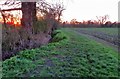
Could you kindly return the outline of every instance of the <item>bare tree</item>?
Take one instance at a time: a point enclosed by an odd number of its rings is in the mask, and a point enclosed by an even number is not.
[[[100,17],[96,16],[96,17],[98,20],[99,24],[104,24],[107,20],[108,18],[109,20],[109,16],[107,15],[103,15],[105,16],[98,16]]]
[[[6,2],[2,5],[14,6],[12,7],[20,6],[21,4],[21,8],[16,8],[4,10],[1,11],[7,11],[20,10],[22,11],[22,18],[21,23],[23,27],[29,27],[34,26],[34,22],[37,20],[36,15],[36,4],[35,0],[32,0],[32,2],[19,2],[21,1],[17,2],[16,0],[6,0]]]
[[[55,5],[53,4],[51,9],[53,10],[56,20],[57,18],[58,23],[61,19],[60,17],[62,16],[62,12],[65,10],[63,4],[61,2],[60,4],[56,3]]]
[[[60,17],[62,16],[62,13],[65,9],[63,3],[50,4],[44,1],[41,2],[41,1],[38,3],[39,7],[38,5],[37,10],[41,12],[41,14],[43,14],[45,16],[48,14],[53,18],[57,20],[58,21],[62,20],[61,19]]]
[[[64,8],[63,3],[61,3],[57,4],[59,3],[53,4],[48,3],[44,0],[40,0],[37,2],[33,2],[36,0],[32,0],[32,2],[15,2],[15,0],[8,0],[3,4],[6,5],[10,5],[8,6],[15,5],[21,5],[21,8],[16,8],[5,10],[1,10],[4,11],[19,10],[23,11],[22,12],[22,18],[21,23],[23,27],[27,27],[27,28],[29,27],[30,28],[35,25],[35,24],[37,20],[36,14],[38,10],[39,11],[41,12],[41,13],[47,21],[49,25],[47,26],[51,25],[51,29],[56,29],[57,27],[57,23],[60,22],[61,18],[60,18],[62,14],[62,13],[65,9]],[[39,7],[36,7],[37,6]]]
[[[37,10],[41,12],[41,14],[45,17],[43,18],[47,21],[49,28],[50,26],[49,30],[53,30],[52,31],[56,29],[57,29],[59,23],[61,19],[62,13],[65,9],[64,8],[63,3],[50,4],[44,1],[37,4],[39,5],[37,8]]]
[[[36,2],[22,2],[22,21],[21,22],[23,26],[28,27],[34,26],[34,22],[35,23],[37,19],[36,14]]]

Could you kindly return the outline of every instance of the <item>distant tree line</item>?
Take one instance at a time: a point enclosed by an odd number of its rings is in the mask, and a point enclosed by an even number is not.
[[[80,22],[79,22],[75,19],[73,19],[69,22],[65,21],[67,22],[63,22],[63,27],[80,27],[84,28],[89,27],[99,27],[97,28],[102,27],[120,27],[120,23],[116,22],[107,21],[107,19],[110,17],[107,15],[103,16],[100,16],[96,18],[98,19],[93,21],[91,20]]]
[[[120,27],[120,23],[114,22],[113,23],[109,21],[104,24],[100,24],[92,22],[88,22],[90,21],[83,23],[85,22],[78,22],[74,24],[74,23],[63,22],[62,27],[79,27],[83,28],[92,27],[99,27],[97,28],[106,27],[112,27],[110,28],[115,27]]]

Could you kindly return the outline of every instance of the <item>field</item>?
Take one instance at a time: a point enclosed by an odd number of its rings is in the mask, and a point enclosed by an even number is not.
[[[83,28],[77,29],[77,28],[73,30],[75,30],[81,33],[82,33],[93,36],[98,38],[109,42],[115,45],[116,45],[120,44],[120,40],[117,38],[119,37],[118,32],[118,28]]]
[[[42,47],[30,50],[25,50],[20,52],[19,54],[4,61],[3,62],[3,77],[52,77],[86,77],[90,76],[95,77],[118,77],[118,72],[120,69],[118,65],[118,56],[119,56],[118,52],[117,52],[110,47],[107,47],[102,44],[98,42],[85,37],[86,36],[82,36],[76,31],[80,31],[81,29],[74,29],[65,28],[63,29],[57,30],[54,32],[52,38],[53,36],[52,42],[47,45],[42,46]],[[111,33],[112,32],[110,32],[97,29],[99,30],[95,29],[101,33],[105,33],[109,35],[117,34],[116,31]],[[90,30],[88,29],[82,29],[83,30]],[[93,32],[92,28],[90,31]],[[111,29],[107,29],[110,31],[111,31]]]
[[[76,28],[79,30],[84,30],[94,32],[101,32],[109,35],[113,35],[117,36],[118,34],[118,30],[120,29],[116,28],[78,28],[80,29]]]

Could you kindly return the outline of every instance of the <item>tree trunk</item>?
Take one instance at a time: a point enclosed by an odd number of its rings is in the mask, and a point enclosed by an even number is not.
[[[36,14],[36,2],[22,2],[22,18],[21,23],[23,27],[28,27],[26,28],[30,27],[33,27],[35,22],[36,22],[37,19]]]

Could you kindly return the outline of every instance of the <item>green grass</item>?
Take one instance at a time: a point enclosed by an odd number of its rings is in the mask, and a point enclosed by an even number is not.
[[[12,77],[19,76],[23,77],[27,76],[34,77],[56,77],[54,76],[61,77],[86,77],[90,76],[95,77],[117,77],[118,75],[118,56],[117,52],[116,52],[110,48],[107,48],[101,44],[94,41],[90,40],[85,37],[81,36],[75,32],[71,30],[66,28],[67,29],[62,29],[58,31],[53,34],[53,43],[49,43],[48,45],[43,46],[40,48],[38,48],[30,50],[21,51],[19,55],[16,56],[6,60],[3,63],[3,77]],[[59,38],[60,36],[60,40]]]
[[[2,78],[2,62],[0,60],[0,78]]]
[[[118,35],[118,28],[80,28],[81,30],[92,31],[96,31],[100,32],[111,35]],[[77,29],[78,29],[78,28],[77,27]]]

